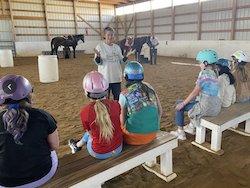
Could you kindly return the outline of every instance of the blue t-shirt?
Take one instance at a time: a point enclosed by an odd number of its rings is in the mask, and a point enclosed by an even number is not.
[[[200,97],[214,96],[218,95],[219,88],[219,84],[218,79],[214,71],[212,70],[205,70],[201,71],[196,82],[196,84],[202,88],[200,92]]]

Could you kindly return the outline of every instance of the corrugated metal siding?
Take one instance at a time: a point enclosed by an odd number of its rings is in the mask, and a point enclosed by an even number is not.
[[[186,34],[175,34],[175,40],[196,40],[197,38],[197,34],[193,33],[188,33]]]
[[[189,15],[177,16],[175,16],[175,23],[179,23],[192,22],[197,22],[197,14],[193,14]]]
[[[188,5],[176,6],[175,10],[175,14],[181,14],[186,13],[197,12],[198,10],[198,3],[196,3]]]
[[[233,5],[233,0],[217,0],[213,1],[206,1],[202,2],[202,11],[211,10],[219,9],[224,8],[231,8]]]
[[[13,33],[12,28],[11,20],[1,20],[0,18],[0,26],[1,24],[0,31],[0,40],[13,41],[14,41],[14,37]]]
[[[237,6],[241,6],[250,5],[250,1],[248,0],[237,0]]]

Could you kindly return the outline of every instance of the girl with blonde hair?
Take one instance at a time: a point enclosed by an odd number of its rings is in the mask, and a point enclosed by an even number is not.
[[[87,131],[80,141],[76,141],[72,139],[69,140],[69,145],[72,150],[72,154],[81,150],[84,145],[87,144],[87,148],[90,155],[96,158],[101,159],[105,159],[116,155],[121,152],[123,144],[122,131],[120,125],[120,117],[121,109],[119,104],[116,100],[112,100],[106,99],[109,89],[109,84],[107,80],[100,72],[92,71],[85,76],[83,82],[83,88],[87,97],[91,98],[91,103],[80,111],[83,128]]]

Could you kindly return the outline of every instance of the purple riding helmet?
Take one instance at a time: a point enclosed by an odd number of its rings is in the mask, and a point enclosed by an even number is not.
[[[4,104],[6,101],[6,99],[11,99],[17,101],[25,98],[31,91],[33,87],[32,87],[30,83],[25,77],[18,75],[8,75],[0,79],[0,104]]]
[[[89,98],[96,99],[100,99],[106,96],[108,93],[109,84],[106,78],[100,73],[96,71],[92,71],[85,75],[84,79],[83,80],[83,88],[86,94]]]

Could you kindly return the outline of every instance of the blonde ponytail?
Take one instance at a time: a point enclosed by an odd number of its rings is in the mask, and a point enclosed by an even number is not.
[[[96,102],[94,106],[94,109],[96,113],[96,123],[100,128],[100,138],[105,140],[106,141],[111,142],[109,141],[113,138],[114,128],[112,123],[110,117],[108,110],[105,104],[99,100],[96,100]]]

